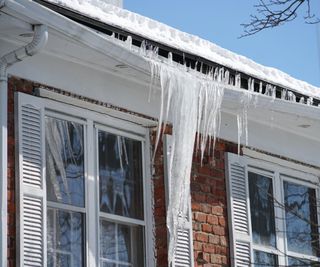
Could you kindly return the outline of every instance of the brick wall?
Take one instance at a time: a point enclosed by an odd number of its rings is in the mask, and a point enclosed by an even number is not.
[[[216,267],[229,266],[229,256],[227,217],[225,174],[224,166],[225,162],[225,152],[232,152],[237,153],[237,145],[218,140],[213,156],[206,151],[203,161],[201,165],[199,154],[194,153],[191,180],[192,207],[193,217],[194,245],[195,262],[196,260],[195,266]],[[15,176],[15,160],[14,111],[14,93],[19,91],[29,94],[33,94],[33,89],[40,86],[32,82],[14,77],[10,77],[8,85],[9,92],[8,99],[8,205],[8,266],[12,267],[16,266],[16,229]],[[157,267],[167,267],[167,240],[164,169],[162,142],[160,141],[157,151],[153,167],[154,198],[155,244]],[[153,131],[151,137],[151,143],[154,149],[156,132]],[[171,134],[171,129],[166,129],[165,133]],[[208,263],[200,264],[202,258]]]
[[[193,158],[191,178],[192,214],[193,212],[193,229],[194,247],[195,267],[216,267],[229,266],[229,250],[227,208],[225,173],[225,152],[230,152],[237,153],[237,145],[220,140],[216,144],[213,155],[206,150],[202,162],[199,154],[195,152]],[[157,267],[167,267],[167,248],[166,213],[165,201],[163,143],[160,141],[157,149],[155,158],[153,179],[154,185],[154,197],[155,229],[156,257]],[[151,143],[154,149],[156,135],[155,130],[151,135]],[[171,130],[165,132],[170,134]]]

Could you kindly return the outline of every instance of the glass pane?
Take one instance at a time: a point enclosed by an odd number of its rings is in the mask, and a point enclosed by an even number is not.
[[[77,123],[46,117],[46,172],[47,194],[47,199],[51,201],[73,205],[84,207],[84,157],[83,126]]]
[[[48,262],[48,266],[59,267],[76,267],[83,266],[84,260],[83,252],[84,250],[83,241],[84,231],[83,220],[83,216],[81,213],[58,210],[49,208],[47,214],[47,218]]]
[[[315,256],[319,256],[319,238],[317,214],[316,197],[316,193],[315,189],[308,188],[307,186],[296,184],[286,181],[284,181],[284,191],[286,224],[287,244],[289,250],[296,252]]]
[[[101,262],[101,267],[116,267],[118,266],[114,263],[105,262]]]
[[[251,213],[251,222],[252,228],[253,242],[260,245],[276,247],[275,224],[274,206],[273,197],[273,190],[272,179],[255,173],[250,172],[248,173],[249,181],[250,207]]]
[[[100,251],[101,257],[107,259],[116,260],[116,225],[117,224],[102,220],[100,222]]]
[[[99,140],[99,167],[100,189],[100,211],[138,219],[143,219],[143,189],[142,156],[142,151],[141,142],[107,133],[99,130],[98,142]]]
[[[278,260],[277,255],[272,254],[260,251],[254,250],[254,267],[263,267],[270,266],[270,267],[274,266],[274,267],[278,266]]]
[[[117,262],[117,267],[122,266],[135,266],[144,267],[144,232],[142,226],[132,226],[111,222],[104,220],[100,220],[100,262],[104,264],[104,266],[108,261]]]
[[[119,257],[119,261],[126,262],[131,262],[131,245],[130,228],[129,226],[121,225],[119,225],[118,228],[118,240],[119,248],[118,246]]]
[[[309,260],[303,259],[301,259],[290,257],[288,259],[288,266],[293,267],[303,266],[304,267],[320,267],[320,263],[318,262],[313,262]]]

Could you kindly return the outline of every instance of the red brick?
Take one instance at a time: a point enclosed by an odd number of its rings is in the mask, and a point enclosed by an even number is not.
[[[202,231],[207,233],[211,233],[212,231],[212,226],[209,224],[202,224]]]
[[[216,246],[212,244],[204,244],[203,247],[203,252],[206,252],[212,254],[216,253],[215,248]]]
[[[223,208],[219,206],[215,206],[213,207],[212,208],[212,214],[219,215],[223,215]]]
[[[208,242],[208,235],[204,233],[196,233],[194,234],[195,238],[196,241],[200,241],[206,243]]]
[[[207,223],[213,225],[218,225],[219,220],[217,216],[213,215],[208,215],[207,218]]]
[[[194,215],[194,220],[198,222],[203,222],[205,223],[207,219],[207,215],[202,213],[196,212]]]

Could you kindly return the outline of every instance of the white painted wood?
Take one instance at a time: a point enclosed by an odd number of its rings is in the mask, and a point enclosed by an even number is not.
[[[46,189],[44,175],[45,166],[44,149],[44,107],[39,99],[24,95],[18,95],[18,120],[17,124],[18,134],[18,147],[17,151],[18,165],[17,180],[18,192],[17,196],[18,210],[17,218],[18,232],[17,252],[18,254],[18,266],[40,266],[38,267],[46,266],[46,245],[47,238],[46,233]]]
[[[172,262],[172,267],[194,267],[193,238],[192,220],[191,201],[191,197],[186,205],[188,205],[188,214],[187,218],[179,216],[180,225],[184,226],[177,229],[177,237],[173,263]],[[164,135],[164,145],[163,149],[164,153],[165,169],[165,181],[166,201],[167,209],[170,199],[170,194],[171,190],[174,190],[170,187],[171,183],[170,180],[175,178],[170,176],[171,153],[172,147],[172,136],[168,135]]]
[[[233,267],[241,267],[250,266],[252,259],[251,226],[249,208],[249,201],[247,178],[247,169],[246,164],[241,156],[231,153],[227,153],[226,169],[227,173],[227,186],[229,223],[231,247],[231,262]]]
[[[1,232],[0,237],[0,263],[3,267],[7,265],[7,225],[8,221],[7,214],[8,207],[7,205],[8,201],[7,196],[7,185],[8,153],[8,149],[7,124],[8,120],[7,111],[8,96],[7,81],[5,77],[0,77],[0,188],[0,224],[0,228]]]
[[[98,240],[98,227],[99,223],[98,216],[98,211],[97,209],[99,201],[99,196],[96,185],[98,181],[96,171],[96,167],[97,159],[95,151],[96,147],[96,144],[94,124],[92,120],[87,120],[87,136],[86,147],[85,147],[87,151],[86,156],[86,162],[87,168],[86,175],[87,179],[85,184],[87,189],[86,200],[87,214],[86,212],[87,226],[88,230],[86,234],[87,238],[87,258],[88,266],[98,266],[99,259]]]
[[[284,203],[283,181],[288,181],[316,189],[317,200],[319,196],[319,177],[316,177],[317,169],[302,166],[302,171],[298,168],[302,165],[276,158],[259,153],[253,153],[246,151],[247,156],[240,156],[235,154],[227,153],[227,161],[226,169],[228,174],[227,179],[228,208],[231,244],[231,257],[233,266],[249,266],[243,261],[247,261],[251,250],[251,262],[253,249],[277,255],[279,267],[288,265],[287,256],[290,256],[317,261],[316,257],[289,251],[286,245],[286,239],[285,210],[282,206]],[[272,179],[273,187],[273,196],[275,200],[274,208],[275,212],[276,244],[275,248],[254,244],[251,239],[251,221],[248,188],[248,171],[259,174]],[[248,154],[253,155],[254,158],[249,157]],[[245,188],[242,183],[247,183]],[[241,192],[244,187],[246,192]]]
[[[155,231],[154,224],[155,226],[154,217],[154,197],[153,192],[154,194],[154,189],[152,183],[151,156],[150,133],[148,129],[146,129],[145,140],[143,143],[143,160],[144,164],[143,168],[144,172],[144,195],[145,199],[144,203],[145,213],[145,221],[146,225],[145,230],[146,236],[145,240],[146,244],[146,267],[156,267],[155,256],[155,246],[154,229]]]

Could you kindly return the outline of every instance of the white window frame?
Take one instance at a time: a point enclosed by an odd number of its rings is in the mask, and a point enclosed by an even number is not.
[[[87,153],[84,153],[84,174],[83,172],[84,178],[84,207],[81,207],[68,204],[51,201],[48,200],[46,201],[47,209],[60,210],[67,212],[74,212],[79,213],[84,216],[83,225],[83,229],[85,236],[83,239],[84,243],[83,244],[83,263],[87,263],[87,257],[86,240],[88,239],[89,231],[87,230],[88,220],[87,212],[88,210],[87,206],[88,202],[87,197],[88,196],[87,187],[88,183],[87,180],[88,158]],[[88,146],[87,143],[88,138],[87,137],[87,125],[86,120],[70,116],[69,114],[64,114],[59,112],[55,112],[50,110],[47,111],[45,108],[45,114],[44,118],[50,118],[72,122],[79,124],[83,127],[83,145],[86,150]],[[54,249],[54,253],[59,250]],[[61,251],[64,253],[66,252]],[[46,146],[46,144],[43,145]]]
[[[91,162],[97,162],[96,147],[96,127],[102,127],[110,132],[135,139],[141,141],[142,146],[142,150],[144,207],[144,220],[143,224],[144,228],[145,243],[144,250],[146,267],[154,267],[155,263],[153,229],[154,222],[153,217],[153,202],[152,193],[150,148],[149,129],[130,121],[132,115],[128,114],[128,120],[115,118],[98,111],[102,109],[100,106],[97,112],[79,107],[47,99],[42,99],[36,98],[44,102],[45,110],[45,117],[51,117],[60,119],[64,119],[82,124],[84,128],[84,143],[86,151],[85,156],[85,209],[85,219],[84,224],[85,238],[84,242],[85,250],[85,266],[100,266],[99,233],[99,218],[100,218],[98,190],[99,183],[98,179],[97,166],[93,163],[89,163],[89,159],[95,159]],[[75,208],[68,205],[47,202],[48,207],[55,207],[65,209],[84,212],[82,208]],[[95,201],[89,200],[89,196],[95,195]],[[137,220],[131,219],[133,223],[142,223]],[[126,113],[123,113],[123,117],[126,117]],[[108,113],[108,108],[105,112]]]
[[[284,205],[284,194],[283,181],[289,181],[296,184],[303,185],[316,190],[316,197],[319,201],[319,190],[320,192],[319,178],[313,173],[317,173],[317,170],[312,170],[311,172],[305,171],[305,167],[301,172],[301,165],[293,163],[282,165],[286,162],[281,159],[273,158],[272,162],[250,157],[244,156],[244,161],[247,166],[246,175],[248,180],[248,172],[256,173],[272,179],[273,191],[273,197],[282,204]],[[252,240],[252,245],[251,254],[253,259],[253,250],[257,250],[277,255],[278,257],[278,264],[281,266],[288,266],[288,256],[314,261],[320,261],[320,258],[299,253],[291,252],[287,249],[287,245],[285,231],[285,210],[277,205],[274,205],[276,236],[276,248],[268,247],[254,244]],[[251,224],[251,219],[250,208],[248,216],[250,227],[250,231],[252,231]],[[317,207],[318,212],[317,213],[318,223],[320,226],[319,215],[320,207]],[[249,199],[249,188],[247,188],[248,196]],[[320,229],[318,226],[318,233],[320,233]],[[249,187],[249,183],[247,181],[247,187]],[[250,235],[252,239],[252,233]]]
[[[100,184],[98,171],[99,169],[99,162],[98,157],[99,159],[98,135],[99,131],[101,131],[123,137],[129,138],[136,141],[140,141],[142,148],[141,147],[142,155],[142,176],[143,196],[142,194],[143,200],[143,204],[144,212],[143,216],[144,218],[143,220],[131,218],[105,212],[100,211],[100,205],[98,197],[97,200],[97,206],[96,208],[98,212],[98,243],[100,236],[100,219],[103,219],[109,222],[114,222],[117,224],[121,224],[135,226],[142,226],[145,230],[147,226],[145,211],[148,208],[145,200],[146,198],[146,184],[145,161],[145,156],[143,151],[145,151],[144,145],[145,138],[123,130],[115,129],[95,122],[95,138],[96,142],[95,146],[96,170],[97,174],[96,187],[97,197],[99,194],[99,184]],[[98,254],[99,261],[101,260],[100,255],[100,248],[98,245],[99,249]],[[116,261],[106,260],[106,262],[115,263],[119,263]],[[126,263],[121,262],[121,265],[127,265]],[[146,239],[143,245],[146,246]],[[146,258],[145,260],[145,265],[147,265]],[[127,264],[131,267],[133,265]],[[117,234],[116,237],[117,240]]]

